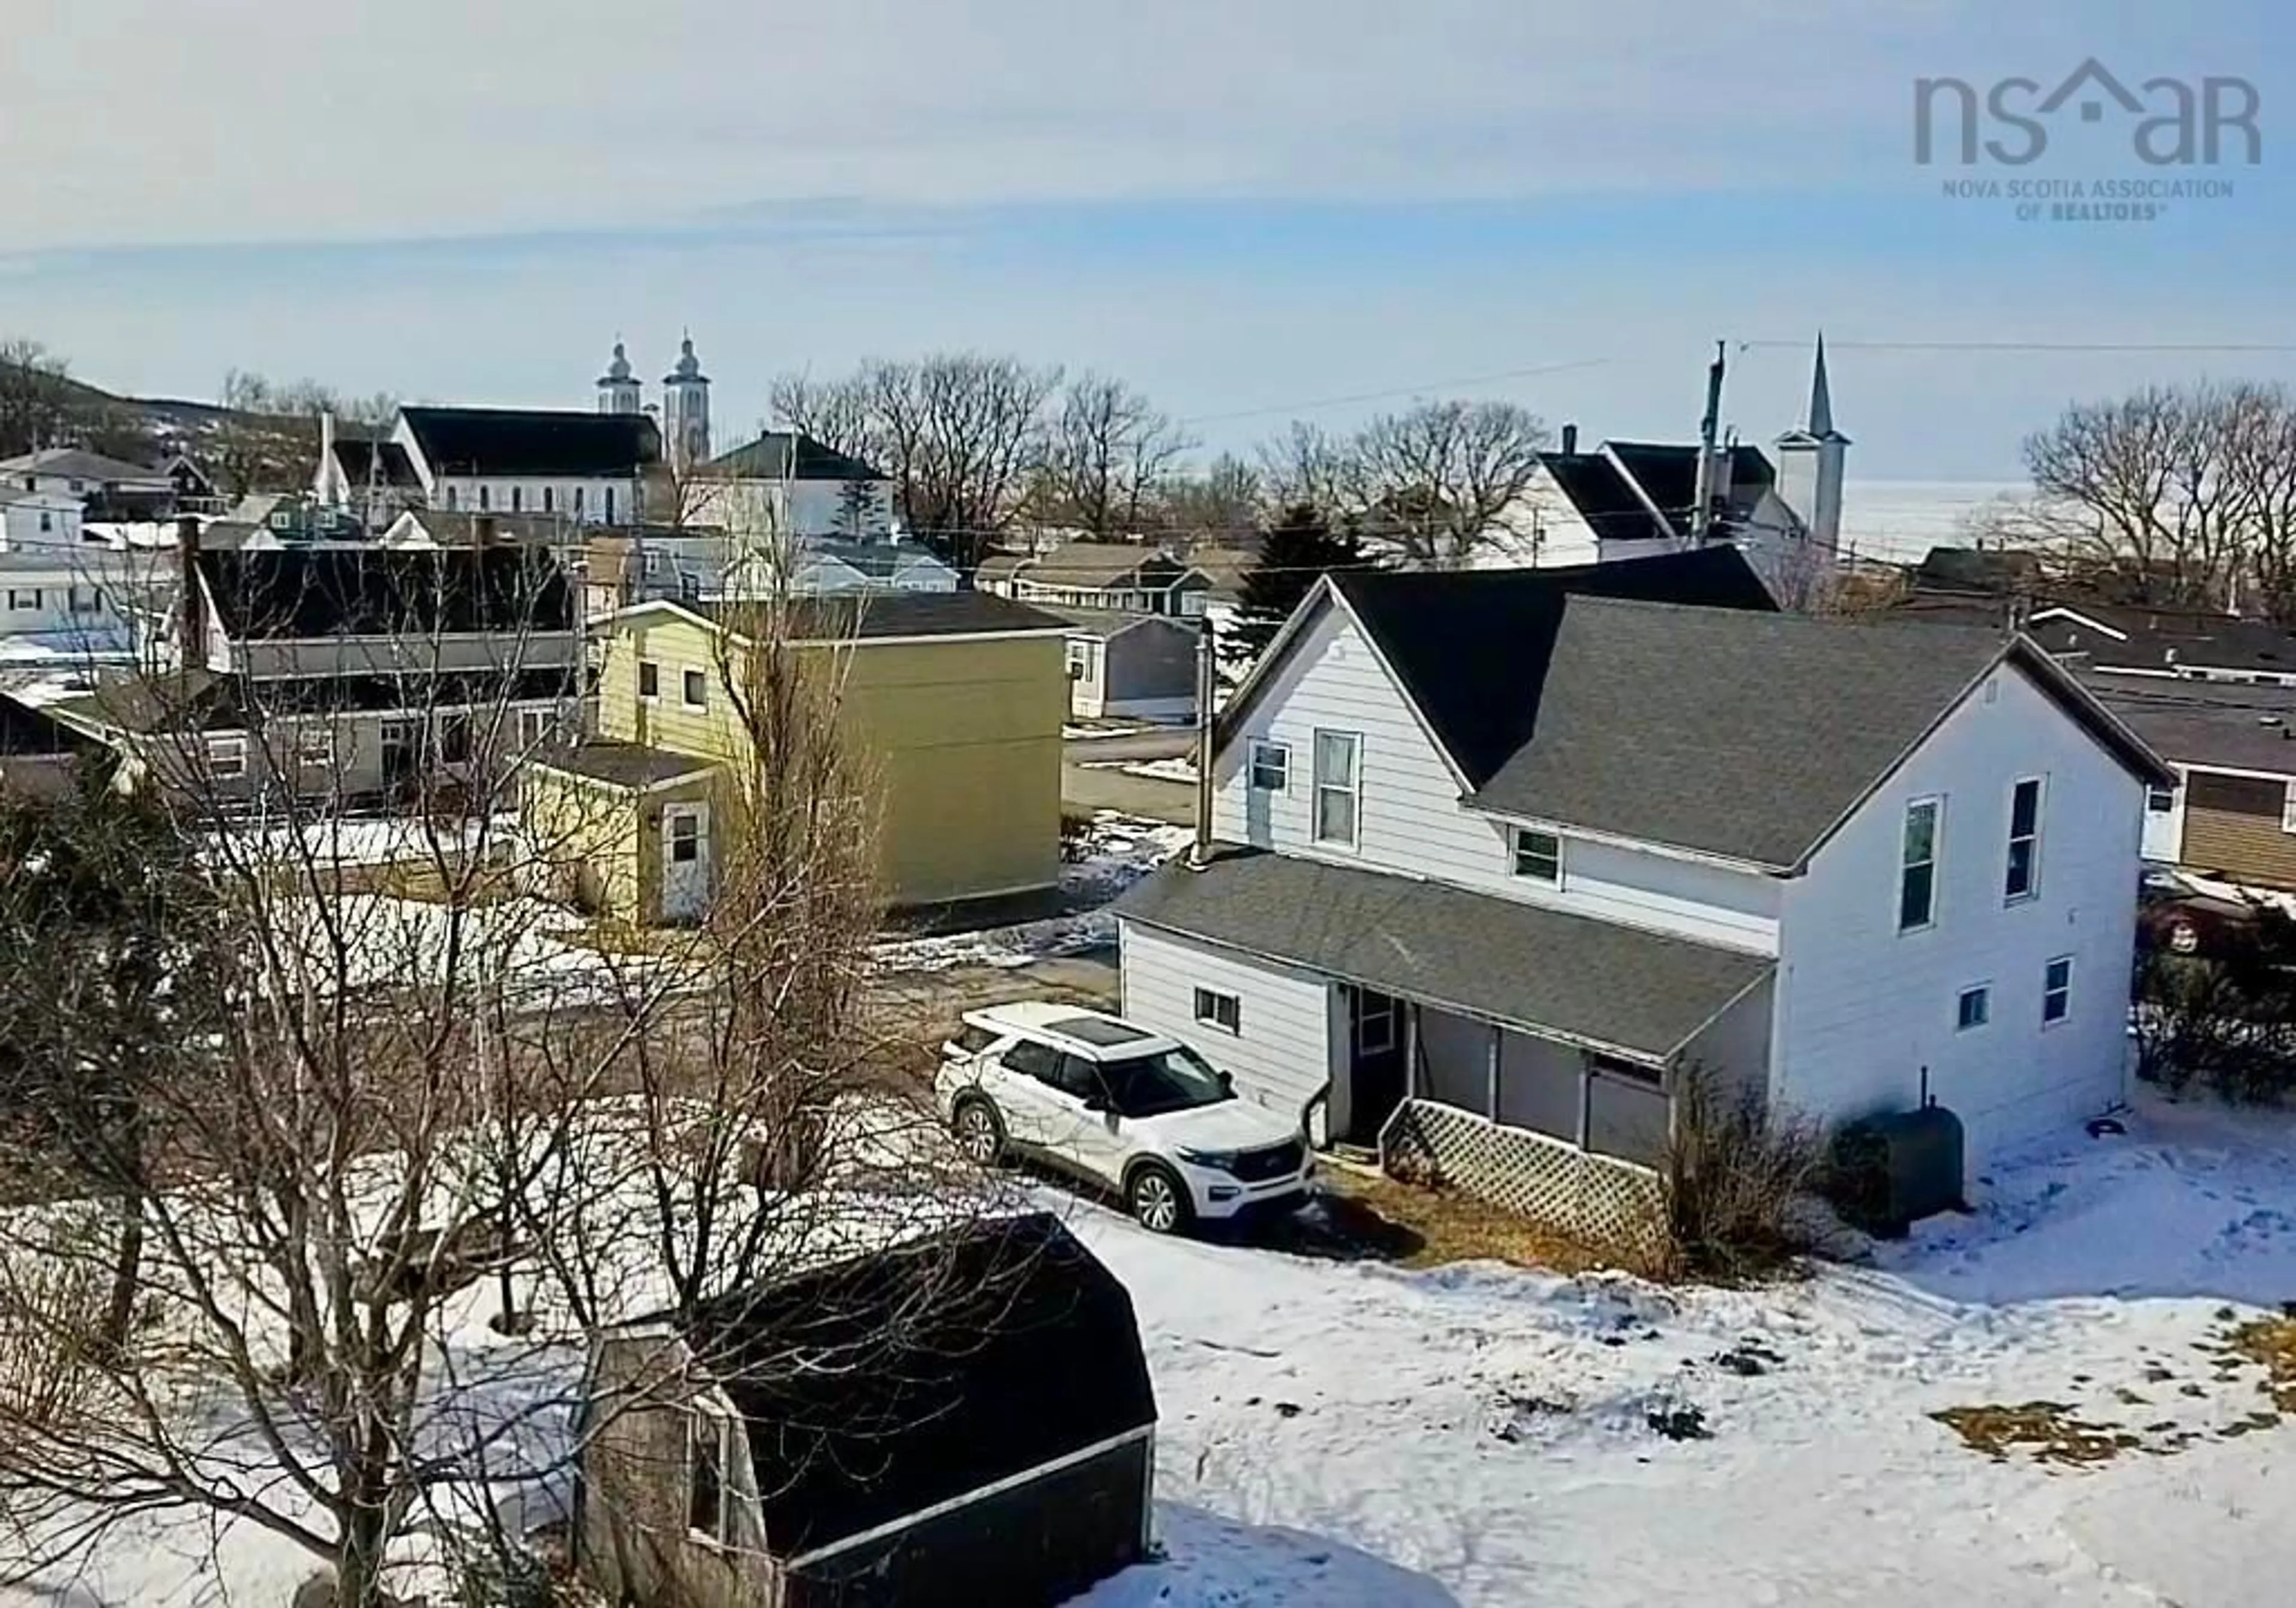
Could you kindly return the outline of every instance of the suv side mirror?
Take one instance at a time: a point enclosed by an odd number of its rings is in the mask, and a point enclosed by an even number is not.
[[[1233,1093],[1234,1081],[1233,1073],[1225,1070],[1218,1071],[1218,1079],[1221,1087],[1226,1091]]]
[[[1082,1109],[1088,1113],[1097,1114],[1108,1112],[1111,1109],[1107,1097],[1103,1093],[1095,1092],[1082,1095]]]

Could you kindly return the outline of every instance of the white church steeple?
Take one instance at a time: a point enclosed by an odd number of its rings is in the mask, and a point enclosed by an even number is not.
[[[610,414],[635,414],[642,411],[641,385],[636,378],[622,340],[618,338],[613,345],[611,360],[606,373],[596,382],[598,412]]]
[[[679,357],[672,372],[664,377],[663,433],[673,466],[682,469],[707,461],[711,455],[709,389],[710,381],[701,372],[689,332],[682,340]]]
[[[1815,545],[1834,554],[1839,552],[1843,488],[1849,439],[1835,427],[1823,334],[1817,336],[1808,413],[1803,427],[1785,432],[1775,442],[1779,455],[1777,493],[1800,521]]]

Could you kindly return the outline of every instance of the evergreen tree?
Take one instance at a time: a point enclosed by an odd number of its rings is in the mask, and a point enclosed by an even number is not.
[[[1370,567],[1352,529],[1333,530],[1315,505],[1304,503],[1289,507],[1277,524],[1265,532],[1258,556],[1242,578],[1240,608],[1226,636],[1232,658],[1243,662],[1256,660],[1324,572]]]

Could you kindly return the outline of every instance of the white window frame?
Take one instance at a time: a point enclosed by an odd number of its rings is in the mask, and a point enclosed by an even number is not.
[[[37,587],[8,587],[7,592],[7,602],[10,611],[37,611],[43,608],[42,589]],[[20,602],[24,598],[29,598],[29,602]]]
[[[2037,898],[2039,891],[2042,826],[2046,797],[2046,777],[2027,776],[2015,779],[2011,788],[2003,886],[2005,905],[2024,903]],[[2033,789],[2034,805],[2030,834],[2021,837],[2016,831],[2016,800],[2021,791],[2030,785]],[[2021,890],[2013,886],[2016,867],[2016,851],[2021,843],[2028,845],[2025,883]]]
[[[84,593],[81,587],[76,585],[67,587],[67,611],[73,614],[100,613],[102,608],[102,595],[100,587],[89,587]]]
[[[739,1426],[734,1417],[711,1405],[697,1402],[690,1408],[686,1431],[685,1478],[684,1493],[688,1538],[717,1549],[730,1550],[734,1545],[732,1535],[735,1488],[734,1477]],[[706,1530],[692,1524],[696,1467],[694,1456],[697,1429],[704,1421],[715,1427],[717,1437],[717,1506],[715,1531]]]
[[[1939,889],[1939,871],[1941,860],[1944,799],[1942,795],[1926,795],[1908,800],[1901,816],[1899,871],[1893,887],[1892,917],[1896,931],[1901,935],[1930,931],[1936,927]],[[1906,859],[1911,822],[1916,811],[1925,808],[1931,811],[1930,849],[1926,861],[1913,861]],[[1930,874],[1922,919],[1909,923],[1906,918],[1906,891],[1910,873],[1924,866]]]
[[[324,726],[307,726],[298,729],[295,739],[298,766],[308,767],[332,766],[336,757],[335,734],[331,727]]]
[[[708,677],[706,672],[700,669],[685,669],[681,670],[681,704],[687,709],[702,710],[708,708]]]
[[[2284,796],[2281,829],[2284,833],[2296,834],[2296,782],[2284,783]]]
[[[1247,786],[1252,792],[1288,793],[1290,747],[1285,743],[1254,738],[1247,749]],[[1276,778],[1271,785],[1265,778],[1271,774]]]
[[[2159,814],[2172,813],[2176,808],[2177,793],[2177,788],[2161,788],[2147,787],[2146,806],[2148,812]],[[2286,808],[2284,805],[2284,820]]]
[[[652,703],[660,701],[659,685],[660,667],[659,661],[642,659],[638,660],[636,677],[638,699],[643,702]],[[646,691],[647,669],[652,669],[654,691]]]
[[[242,736],[220,736],[207,738],[205,751],[210,774],[217,779],[238,779],[246,775],[248,764],[247,740]]]
[[[2052,958],[2045,964],[2043,983],[2041,1021],[2044,1030],[2063,1025],[2070,1018],[2070,998],[2075,966],[2073,955],[2064,955]],[[2052,986],[2051,976],[2062,967],[2062,982]],[[2052,1014],[2053,1001],[2056,1008]]]
[[[1991,986],[1989,982],[1976,982],[1965,986],[1957,991],[1956,1031],[1971,1032],[1983,1030],[1990,1025],[1990,1000]],[[1964,1007],[1972,997],[1977,1001],[1978,1013],[1974,1020],[1968,1020]]]
[[[1357,1055],[1387,1054],[1396,1048],[1399,1027],[1400,1003],[1395,997],[1369,990],[1358,990],[1354,1005],[1354,1051]],[[1365,1010],[1365,1004],[1366,995],[1373,995],[1382,1002],[1382,1009]],[[1382,1025],[1384,1033],[1375,1041],[1365,1030],[1375,1022]]]
[[[1361,733],[1316,728],[1312,741],[1313,796],[1311,801],[1310,839],[1314,844],[1353,849],[1359,848],[1362,833],[1362,772],[1363,743]],[[1344,837],[1325,833],[1324,803],[1326,793],[1343,794],[1349,800],[1349,833]],[[1328,779],[1323,764],[1326,740],[1346,742],[1349,760],[1345,782]]]
[[[1559,834],[1539,829],[1518,826],[1511,830],[1512,875],[1521,880],[1559,888],[1562,881],[1563,841]],[[1540,857],[1552,858],[1552,872],[1545,874],[1524,868],[1526,841],[1542,838],[1553,845],[1553,855]]]
[[[1198,1023],[1232,1036],[1241,1036],[1241,997],[1234,993],[1197,985],[1193,989],[1193,1008],[1194,1019]]]

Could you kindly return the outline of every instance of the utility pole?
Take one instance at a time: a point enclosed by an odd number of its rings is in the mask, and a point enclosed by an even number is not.
[[[1716,355],[1709,371],[1705,410],[1701,422],[1699,452],[1694,484],[1694,503],[1689,518],[1692,542],[1702,546],[1711,531],[1715,457],[1718,447],[1721,398],[1726,369],[1726,340],[1717,340]]]
[[[1184,862],[1190,870],[1201,871],[1210,866],[1212,845],[1214,705],[1217,687],[1217,636],[1214,619],[1208,613],[1198,618],[1199,637],[1196,685],[1196,816],[1194,836]]]

